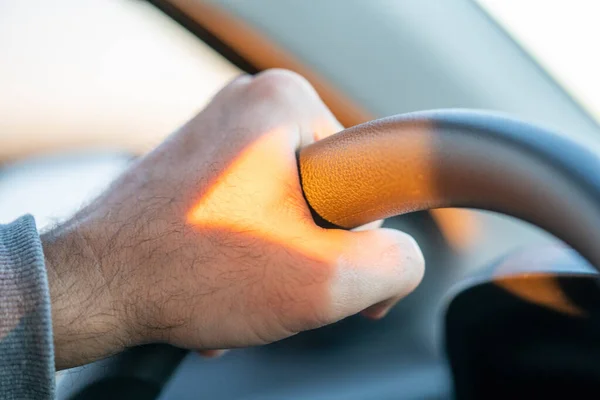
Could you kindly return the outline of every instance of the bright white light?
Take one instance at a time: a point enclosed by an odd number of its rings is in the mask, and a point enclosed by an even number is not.
[[[477,0],[486,11],[496,19],[533,58],[595,118],[600,122],[600,57],[599,53],[600,27],[600,2],[594,0]]]

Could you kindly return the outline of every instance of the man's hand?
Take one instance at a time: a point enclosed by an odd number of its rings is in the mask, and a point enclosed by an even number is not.
[[[151,342],[166,342],[191,349],[206,350],[264,344],[328,324],[361,311],[374,319],[383,316],[395,302],[413,290],[422,278],[424,266],[423,256],[411,236],[390,229],[375,229],[356,232],[322,229],[314,224],[302,194],[297,170],[296,149],[342,129],[307,81],[291,72],[272,70],[253,77],[241,76],[220,92],[204,111],[123,174],[105,193],[68,222],[43,236],[51,293],[56,364],[60,368],[86,363],[136,345]]]

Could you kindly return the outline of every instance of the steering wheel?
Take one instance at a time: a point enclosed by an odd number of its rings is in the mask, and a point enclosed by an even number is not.
[[[466,207],[494,211],[525,220],[548,231],[571,246],[600,271],[600,246],[596,243],[600,235],[600,157],[568,139],[536,126],[498,115],[466,110],[438,110],[390,117],[355,126],[302,149],[298,155],[299,172],[305,197],[318,224],[324,227],[349,229],[378,219],[415,211],[446,207]],[[164,345],[151,345],[133,349],[85,368],[77,381],[62,397],[72,399],[121,398],[154,399],[184,355],[185,351]]]

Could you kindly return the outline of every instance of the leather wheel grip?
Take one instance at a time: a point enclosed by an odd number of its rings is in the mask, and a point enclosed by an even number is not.
[[[571,141],[536,126],[498,115],[470,110],[437,110],[390,117],[355,126],[302,149],[299,155],[299,167],[304,194],[317,220],[321,219],[333,226],[351,228],[374,220],[413,211],[447,207],[469,207],[499,212],[528,221],[550,232],[577,250],[600,270],[600,246],[597,242],[600,237],[600,157]]]

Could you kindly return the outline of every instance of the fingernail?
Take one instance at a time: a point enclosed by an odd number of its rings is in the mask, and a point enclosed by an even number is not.
[[[424,256],[420,247],[417,242],[412,236],[408,235],[409,242],[410,242],[413,248],[415,257],[416,257],[415,261],[419,264],[421,265],[425,265],[425,261]]]
[[[411,292],[419,285],[423,278],[425,269],[425,261],[423,253],[417,242],[412,236],[405,234],[404,237],[405,254],[410,257],[407,263],[407,270],[408,274],[404,277],[407,284],[407,288],[408,292],[405,295]]]
[[[361,312],[361,315],[372,320],[379,320],[383,318],[388,314],[392,307],[393,306],[375,305],[374,305]]]
[[[201,355],[208,358],[216,358],[220,357],[229,351],[225,349],[220,349],[218,350],[205,350],[201,352]]]

